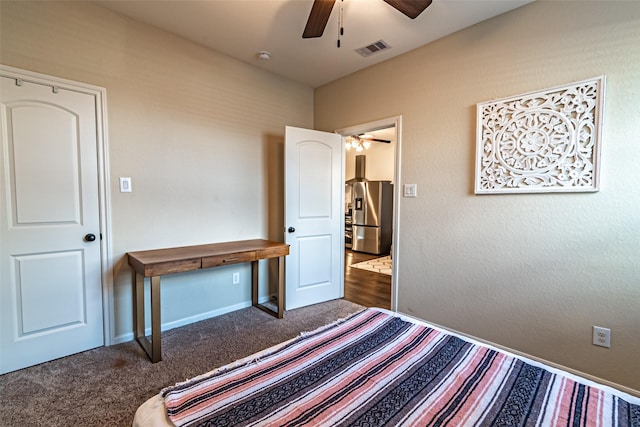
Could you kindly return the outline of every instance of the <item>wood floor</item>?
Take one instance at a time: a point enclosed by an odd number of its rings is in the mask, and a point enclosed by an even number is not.
[[[378,258],[385,255],[374,255],[357,252],[346,249],[345,256],[344,299],[368,307],[378,307],[386,309],[390,309],[391,301],[391,276],[385,274],[368,271],[356,268],[351,268],[350,265],[371,259]]]

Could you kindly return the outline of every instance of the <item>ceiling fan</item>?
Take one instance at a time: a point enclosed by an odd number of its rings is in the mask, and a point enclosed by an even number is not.
[[[367,149],[371,146],[371,142],[391,143],[391,141],[384,139],[376,138],[371,135],[367,134],[360,134],[356,135],[352,135],[345,138],[346,149],[348,150],[352,148],[359,152]]]
[[[303,33],[303,38],[314,38],[321,37],[327,24],[330,15],[336,0],[314,0],[312,8]],[[414,19],[422,13],[432,2],[432,0],[382,0],[384,1],[408,17]]]

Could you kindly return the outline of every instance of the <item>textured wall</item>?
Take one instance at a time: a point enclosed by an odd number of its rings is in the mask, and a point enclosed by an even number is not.
[[[538,1],[317,89],[315,93],[315,128],[329,131],[402,114],[401,183],[418,183],[418,199],[400,199],[398,310],[621,385],[640,390],[640,185],[640,52],[640,2]],[[597,193],[505,195],[473,195],[476,103],[578,81],[604,74],[607,78],[602,146],[601,191]],[[612,328],[612,348],[604,349],[590,344],[593,324]],[[363,89],[376,87],[375,93]]]
[[[130,339],[132,330],[131,278],[125,255],[129,251],[163,247],[255,238],[277,238],[282,216],[281,195],[268,185],[282,182],[282,146],[285,125],[312,127],[313,92],[311,88],[276,76],[88,3],[76,2],[4,2],[0,3],[0,63],[7,65],[105,87],[107,91],[114,270],[112,334],[119,340]],[[176,275],[163,280],[163,323],[173,325],[250,302],[250,267],[243,265],[211,270],[205,274],[195,273]],[[133,193],[118,193],[119,176],[132,176]],[[231,286],[231,273],[241,270],[242,286]]]

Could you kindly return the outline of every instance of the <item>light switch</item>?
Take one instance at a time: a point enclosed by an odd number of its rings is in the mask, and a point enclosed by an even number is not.
[[[417,197],[417,184],[404,184],[403,189],[403,193],[404,197],[410,197],[414,198]]]
[[[120,192],[132,192],[131,179],[130,177],[120,177]]]

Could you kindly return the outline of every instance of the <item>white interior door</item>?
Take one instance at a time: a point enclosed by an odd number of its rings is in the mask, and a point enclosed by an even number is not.
[[[104,344],[99,208],[96,107],[96,98],[88,94],[20,80],[2,75],[0,91],[0,129],[2,146],[0,152],[0,323],[0,374],[99,346]]]
[[[285,138],[285,242],[290,245],[290,254],[286,259],[286,284],[285,307],[288,310],[343,297],[343,249],[344,245],[343,214],[344,183],[343,174],[343,144],[341,135],[287,126]]]

